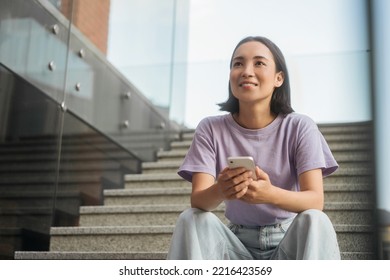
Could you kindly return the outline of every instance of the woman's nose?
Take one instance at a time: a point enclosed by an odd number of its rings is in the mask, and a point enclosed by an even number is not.
[[[245,66],[243,70],[242,75],[244,77],[252,77],[253,75],[253,69],[252,65],[249,64]]]

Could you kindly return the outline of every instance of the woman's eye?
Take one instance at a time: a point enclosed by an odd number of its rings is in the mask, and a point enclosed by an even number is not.
[[[254,64],[257,66],[262,66],[266,64],[261,61],[258,61]]]
[[[240,62],[235,62],[233,65],[233,67],[238,67],[242,66],[242,63]]]

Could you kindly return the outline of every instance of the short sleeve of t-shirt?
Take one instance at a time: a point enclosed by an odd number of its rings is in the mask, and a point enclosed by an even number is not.
[[[298,175],[306,171],[318,168],[321,168],[324,178],[337,170],[338,166],[337,162],[336,162],[326,141],[315,123],[309,117],[303,117],[301,121],[296,126],[296,132],[295,161],[296,169]]]
[[[207,173],[215,177],[216,177],[216,151],[215,144],[212,137],[213,133],[212,128],[209,123],[209,120],[206,118],[201,121],[197,127],[195,131],[192,143],[182,164],[180,168],[178,173],[181,177],[190,182],[192,181],[192,174],[198,172]]]

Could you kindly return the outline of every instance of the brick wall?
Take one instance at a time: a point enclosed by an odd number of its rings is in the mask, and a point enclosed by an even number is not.
[[[73,24],[99,49],[106,55],[107,49],[107,44],[108,36],[110,4],[110,0],[73,0]],[[61,0],[61,9],[63,14],[69,19],[72,11],[72,0]]]

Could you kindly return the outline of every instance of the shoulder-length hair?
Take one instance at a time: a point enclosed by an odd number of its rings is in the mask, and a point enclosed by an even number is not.
[[[277,45],[270,40],[264,37],[258,36],[253,37],[251,36],[243,39],[238,43],[233,52],[230,62],[230,70],[232,67],[232,62],[234,54],[238,47],[245,43],[254,41],[259,42],[265,45],[271,52],[274,58],[275,63],[277,72],[283,72],[284,78],[283,84],[279,87],[275,88],[271,99],[270,108],[273,113],[277,114],[281,113],[286,115],[294,111],[291,106],[290,85],[289,76],[286,63],[283,54]],[[229,96],[227,101],[219,104],[221,111],[227,111],[231,113],[239,113],[239,100],[233,95],[229,81]]]

